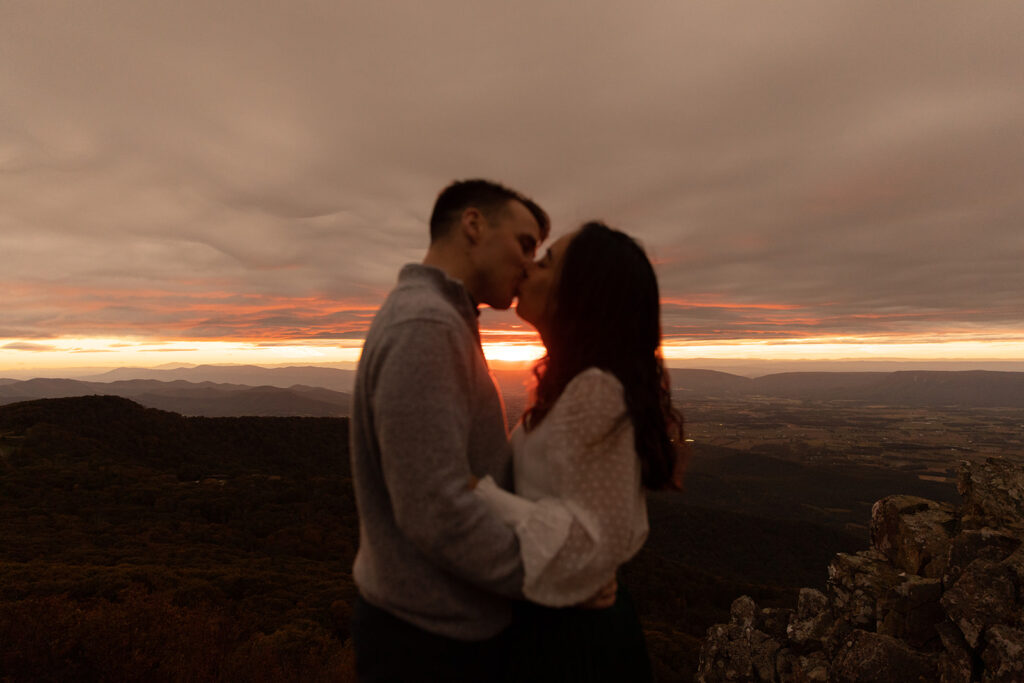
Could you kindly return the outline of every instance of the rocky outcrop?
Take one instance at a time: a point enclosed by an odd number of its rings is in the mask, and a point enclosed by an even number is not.
[[[1024,466],[990,458],[983,464],[963,462],[957,488],[964,500],[959,507],[910,496],[891,496],[877,502],[872,509],[871,548],[854,554],[838,553],[831,563],[826,593],[802,588],[795,609],[761,609],[746,595],[733,602],[730,623],[711,627],[703,643],[696,680],[708,683],[747,681],[790,683],[816,681],[840,683],[938,681],[944,683],[1024,681]]]

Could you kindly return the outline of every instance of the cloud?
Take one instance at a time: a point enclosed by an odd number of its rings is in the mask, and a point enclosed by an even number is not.
[[[1008,2],[921,8],[891,3],[589,3],[586,9],[532,0],[503,8],[446,0],[429,3],[106,2],[11,3],[1,8],[0,247],[5,308],[0,327],[20,338],[73,334],[351,338],[366,329],[357,311],[380,304],[402,264],[422,257],[431,202],[453,177],[491,176],[531,194],[553,214],[556,235],[591,217],[603,218],[640,238],[657,262],[662,291],[668,299],[717,301],[722,308],[665,306],[668,325],[682,339],[731,338],[743,334],[875,333],[902,334],[1013,327],[1024,282],[1022,139],[1024,135],[1023,8]],[[495,329],[513,329],[511,314],[494,314]]]
[[[0,346],[0,350],[10,350],[36,352],[45,352],[55,350],[55,347],[47,345],[24,342],[13,342]]]

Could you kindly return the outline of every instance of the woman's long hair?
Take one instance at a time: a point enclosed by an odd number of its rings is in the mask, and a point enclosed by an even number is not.
[[[570,381],[586,368],[597,367],[612,373],[623,385],[625,402],[634,430],[636,451],[641,461],[643,485],[650,490],[680,488],[678,460],[683,439],[683,419],[672,405],[670,383],[660,353],[661,336],[659,292],[655,273],[644,251],[631,237],[600,222],[587,222],[568,243],[554,287],[552,312],[545,337],[547,354],[534,369],[536,384],[533,403],[524,416],[524,427],[530,431],[541,423]]]

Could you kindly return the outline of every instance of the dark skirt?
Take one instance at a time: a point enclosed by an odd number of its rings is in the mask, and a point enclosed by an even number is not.
[[[521,604],[510,632],[513,658],[507,681],[574,682],[645,683],[652,680],[651,667],[641,626],[628,593],[620,582],[615,606],[606,609],[550,608],[528,603]]]

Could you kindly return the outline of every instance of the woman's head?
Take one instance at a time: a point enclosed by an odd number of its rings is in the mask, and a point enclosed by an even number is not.
[[[517,312],[539,329],[548,353],[538,366],[535,402],[525,417],[527,429],[539,423],[572,378],[588,367],[598,367],[613,373],[624,386],[626,401],[636,434],[636,447],[644,466],[644,483],[650,488],[662,488],[670,483],[675,463],[675,447],[671,442],[673,436],[681,439],[681,419],[671,405],[669,385],[659,352],[661,340],[659,291],[654,270],[640,245],[626,234],[598,222],[589,222],[577,231],[555,242],[521,287]]]

